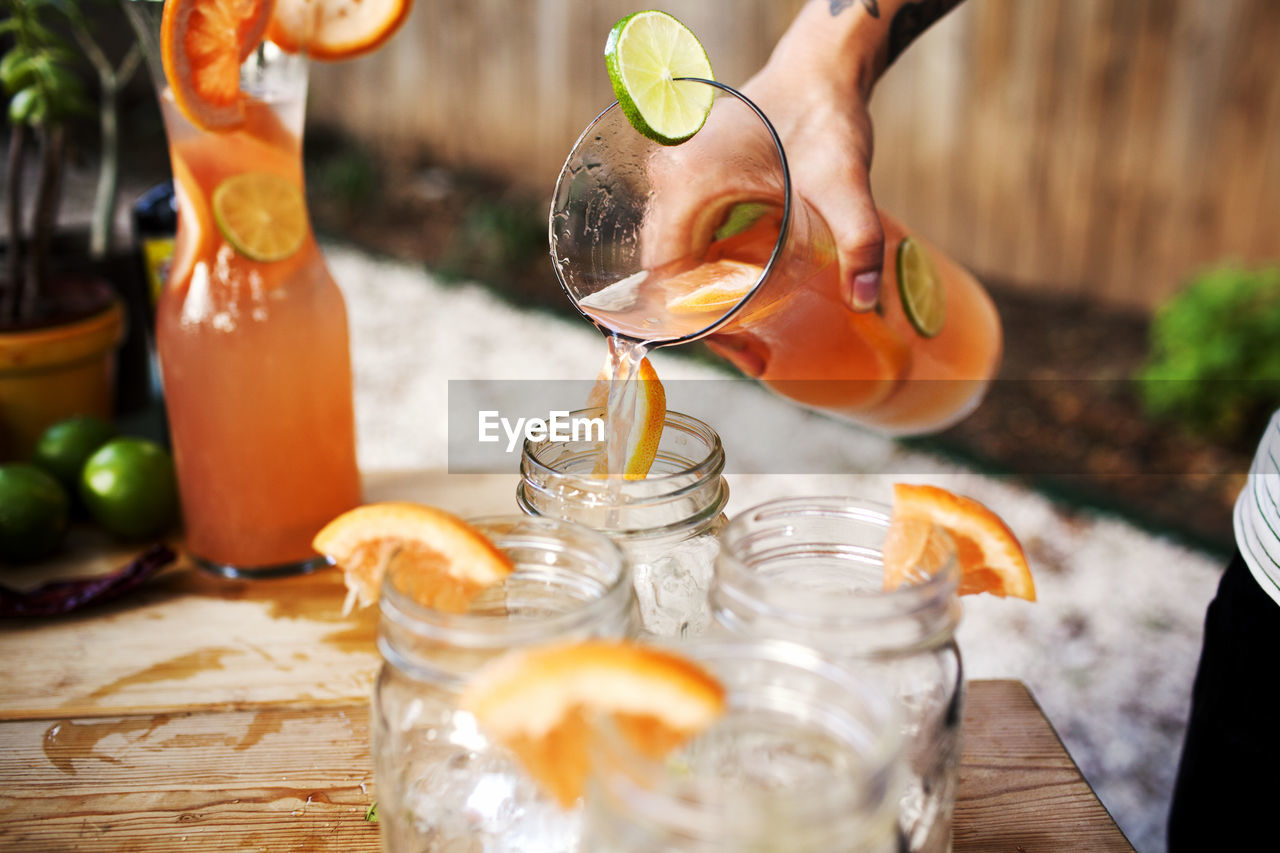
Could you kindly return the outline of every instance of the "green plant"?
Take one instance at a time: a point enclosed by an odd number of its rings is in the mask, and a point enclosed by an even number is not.
[[[513,268],[526,264],[532,259],[544,260],[546,252],[545,217],[530,199],[510,197],[496,198],[478,197],[470,202],[447,254],[442,261],[440,271],[446,278],[475,277],[485,281],[500,279]]]
[[[76,115],[92,111],[76,68],[78,56],[54,27],[64,25],[96,72],[99,86],[98,114],[101,131],[101,160],[91,236],[91,254],[100,258],[107,254],[116,199],[118,167],[117,94],[136,70],[140,56],[136,44],[131,46],[118,66],[113,66],[94,38],[78,0],[7,0],[8,15],[0,20],[0,36],[12,36],[13,44],[0,59],[0,81],[9,97],[8,114],[11,130],[5,192],[10,233],[7,252],[7,279],[0,288],[0,325],[32,321],[37,317],[48,274],[49,245],[56,224],[66,146],[67,122]],[[38,167],[30,235],[25,241],[22,223],[23,177],[29,139],[35,139]]]
[[[1201,274],[1157,312],[1150,327],[1148,360],[1139,372],[1139,393],[1146,410],[1152,415],[1174,419],[1193,431],[1224,441],[1249,441],[1280,400],[1280,268],[1249,269],[1224,266]]]

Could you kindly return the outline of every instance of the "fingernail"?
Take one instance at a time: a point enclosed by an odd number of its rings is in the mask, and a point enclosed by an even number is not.
[[[850,307],[855,311],[864,312],[874,308],[878,300],[881,278],[879,271],[862,272],[855,276],[850,287],[847,300]]]

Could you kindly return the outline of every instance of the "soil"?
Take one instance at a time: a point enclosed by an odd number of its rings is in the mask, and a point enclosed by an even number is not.
[[[998,282],[987,282],[1005,327],[1005,354],[1001,372],[979,409],[958,425],[938,435],[908,441],[913,445],[949,455],[984,470],[1019,478],[1070,504],[1118,513],[1132,521],[1212,551],[1226,553],[1232,548],[1230,512],[1251,460],[1251,448],[1223,446],[1145,416],[1132,377],[1145,358],[1148,320],[1144,314]],[[360,199],[347,192],[311,192],[311,208],[318,228],[376,253],[423,262],[439,276],[482,280],[516,303],[574,317],[553,278],[545,249],[545,202],[490,176],[447,171],[427,163],[382,164],[376,178],[377,190]],[[309,171],[321,177],[335,169],[322,140],[311,139]]]

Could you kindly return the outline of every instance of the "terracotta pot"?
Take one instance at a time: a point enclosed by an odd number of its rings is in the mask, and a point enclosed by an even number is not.
[[[124,309],[116,299],[106,309],[78,321],[37,329],[0,333],[0,460],[28,458],[42,431],[54,422],[78,414],[94,415],[107,419],[112,418],[116,351],[124,335]]]

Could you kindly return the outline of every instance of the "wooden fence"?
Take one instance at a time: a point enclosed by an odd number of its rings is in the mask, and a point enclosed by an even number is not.
[[[877,200],[986,277],[1135,306],[1154,307],[1198,267],[1224,259],[1254,262],[1280,259],[1280,3],[1275,0],[969,0],[918,41],[883,78],[872,103],[878,144],[872,179]],[[638,6],[625,0],[419,0],[403,31],[378,53],[360,60],[317,69],[312,81],[312,119],[343,127],[384,152],[425,148],[444,161],[498,171],[549,195],[557,169],[579,131],[611,98],[600,52],[610,23]],[[741,83],[763,60],[803,0],[667,0],[664,5],[701,35],[721,79]]]

